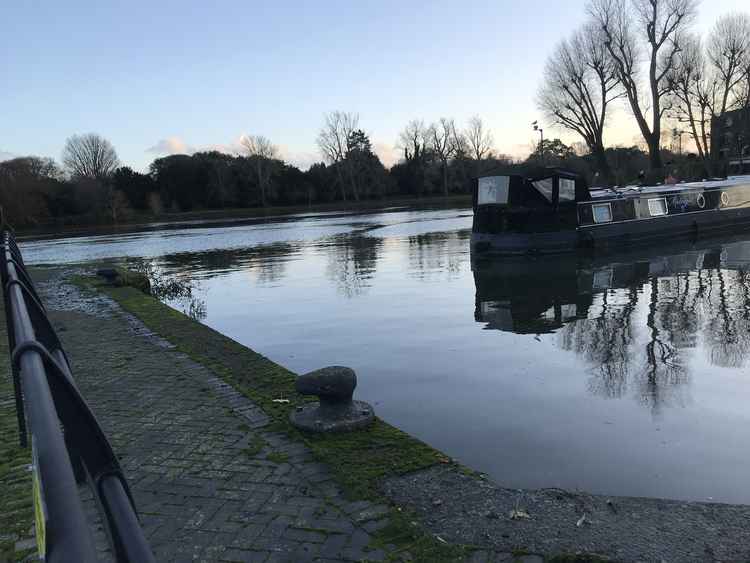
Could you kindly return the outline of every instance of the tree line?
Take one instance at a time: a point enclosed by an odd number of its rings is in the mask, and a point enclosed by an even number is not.
[[[322,160],[304,171],[282,159],[276,146],[262,135],[242,136],[237,154],[212,151],[173,155],[155,159],[145,174],[121,165],[114,146],[99,134],[74,135],[66,140],[60,164],[49,158],[30,156],[0,162],[0,203],[8,220],[15,225],[117,223],[135,217],[156,217],[168,213],[217,209],[280,206],[309,206],[316,203],[349,202],[397,197],[415,197],[470,193],[473,177],[481,170],[510,162],[509,158],[494,154],[491,135],[479,116],[472,118],[464,129],[458,129],[453,119],[444,118],[428,126],[419,121],[410,122],[399,137],[403,159],[388,170],[374,152],[369,136],[359,125],[359,116],[354,113],[337,111],[325,115],[317,140]]]
[[[538,104],[550,123],[579,137],[593,156],[598,170],[609,184],[614,183],[613,164],[606,156],[604,132],[614,105],[621,102],[630,112],[638,127],[648,154],[648,167],[654,179],[663,179],[666,165],[663,148],[665,137],[687,134],[695,145],[703,176],[722,174],[721,162],[710,150],[711,120],[733,109],[750,108],[750,14],[738,12],[722,16],[704,39],[693,31],[698,0],[589,0],[587,7],[588,19],[567,38],[561,41],[548,59],[537,98]]]

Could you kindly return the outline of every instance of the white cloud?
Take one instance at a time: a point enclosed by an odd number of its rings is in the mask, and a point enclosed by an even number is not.
[[[373,151],[379,158],[386,168],[390,168],[401,159],[401,153],[392,144],[381,142],[373,142]]]
[[[178,137],[167,137],[169,138],[159,140],[156,144],[146,150],[146,152],[152,153],[158,155],[192,154],[197,152],[195,148]]]
[[[293,165],[302,170],[307,170],[314,164],[322,161],[321,157],[317,152],[311,151],[304,151],[293,149],[285,145],[278,145],[279,157],[289,164]]]
[[[16,155],[12,153],[1,150],[0,151],[0,161],[11,160],[11,159],[16,158]]]

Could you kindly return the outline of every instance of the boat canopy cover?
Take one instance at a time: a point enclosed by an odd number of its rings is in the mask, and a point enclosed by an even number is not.
[[[475,206],[490,205],[554,206],[555,207],[573,205],[577,202],[591,199],[586,183],[578,174],[562,169],[538,167],[520,167],[514,166],[494,170],[487,174],[477,178],[475,194]]]

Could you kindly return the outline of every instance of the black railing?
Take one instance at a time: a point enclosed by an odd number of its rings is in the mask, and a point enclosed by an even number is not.
[[[95,562],[97,558],[91,531],[86,519],[77,485],[87,482],[93,493],[116,561],[138,563],[155,561],[137,517],[134,503],[122,471],[109,443],[94,415],[76,387],[67,358],[24,264],[20,251],[10,231],[3,229],[0,263],[12,371],[21,446],[27,447],[27,434],[31,436],[34,504],[36,515],[37,544],[41,554],[50,562]]]

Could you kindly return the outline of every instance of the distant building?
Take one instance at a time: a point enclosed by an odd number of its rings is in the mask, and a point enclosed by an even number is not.
[[[725,112],[721,117],[711,119],[711,154],[713,159],[725,167],[728,175],[745,174],[750,174],[750,106],[742,109]]]

